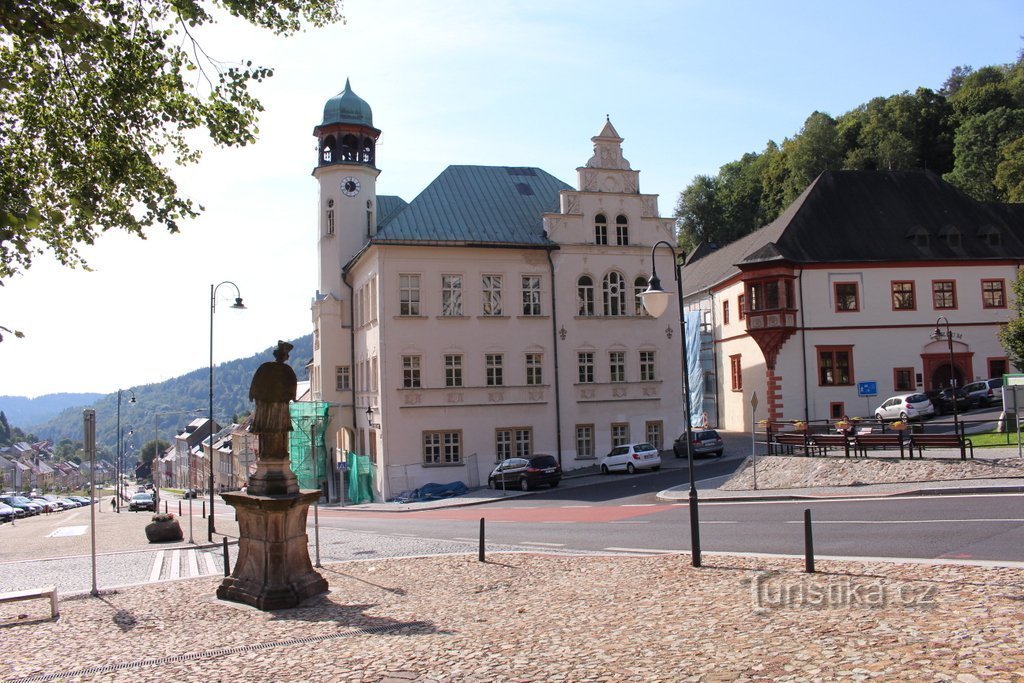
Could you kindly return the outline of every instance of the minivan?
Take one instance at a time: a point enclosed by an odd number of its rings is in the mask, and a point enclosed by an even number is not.
[[[963,388],[970,398],[973,404],[983,407],[987,407],[996,403],[1002,403],[1002,393],[1001,389],[1003,384],[1002,378],[990,378],[990,379],[973,382],[966,385]]]

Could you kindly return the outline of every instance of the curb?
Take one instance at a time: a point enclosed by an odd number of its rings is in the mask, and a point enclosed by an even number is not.
[[[877,492],[822,494],[808,493],[768,494],[761,496],[750,495],[746,496],[732,495],[707,497],[701,498],[701,502],[744,502],[802,500],[852,500],[864,498],[897,497],[917,497],[947,495],[978,495],[1012,493],[1024,493],[1024,485],[1006,485],[1004,486],[974,487],[946,487]],[[665,496],[657,493],[657,499],[671,502],[685,500],[686,496]]]

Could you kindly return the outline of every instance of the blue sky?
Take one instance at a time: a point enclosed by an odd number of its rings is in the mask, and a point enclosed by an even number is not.
[[[815,109],[837,116],[872,98],[928,86],[938,90],[955,65],[983,66],[1013,61],[1023,44],[1024,4],[1015,0],[834,2],[687,0],[624,3],[607,1],[347,0],[347,23],[281,39],[227,20],[201,34],[208,51],[226,61],[246,59],[275,68],[275,75],[256,89],[265,106],[258,144],[239,150],[209,149],[198,166],[175,171],[182,190],[206,207],[206,213],[173,237],[154,230],[146,241],[110,233],[84,252],[95,271],[66,271],[42,257],[28,273],[0,288],[0,324],[25,331],[27,338],[0,343],[0,394],[33,396],[60,391],[109,391],[160,381],[206,365],[209,357],[209,286],[228,279],[238,284],[249,310],[237,313],[219,305],[213,334],[215,363],[244,356],[311,331],[309,304],[316,287],[316,185],[310,174],[316,157],[312,129],[320,120],[324,103],[351,79],[353,89],[373,107],[375,125],[383,131],[378,148],[378,191],[411,199],[449,164],[538,166],[573,185],[607,113],[622,137],[625,156],[641,173],[641,192],[659,194],[661,215],[671,215],[679,192],[698,174],[714,174],[721,165],[795,134]]]

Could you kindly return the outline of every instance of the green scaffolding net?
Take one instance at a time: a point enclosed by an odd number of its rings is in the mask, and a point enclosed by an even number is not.
[[[290,467],[297,476],[300,489],[323,489],[329,473],[324,437],[327,421],[327,416],[329,404],[325,402],[293,402],[289,405],[293,431],[290,433],[289,444]]]
[[[349,451],[346,455],[345,481],[346,495],[350,504],[373,502],[375,486],[376,469],[369,456],[363,456]]]

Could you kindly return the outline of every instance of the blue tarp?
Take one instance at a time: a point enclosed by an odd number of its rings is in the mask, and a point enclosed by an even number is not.
[[[446,484],[428,483],[417,489],[404,491],[396,495],[392,500],[395,502],[415,502],[442,499],[461,495],[468,492],[468,488],[462,481],[458,481]]]

